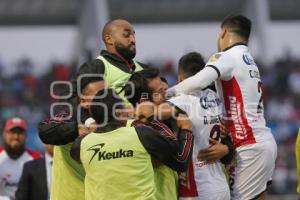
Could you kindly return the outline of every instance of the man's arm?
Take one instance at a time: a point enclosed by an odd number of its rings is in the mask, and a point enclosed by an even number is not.
[[[227,146],[229,151],[228,154],[227,154],[220,159],[221,162],[226,165],[230,164],[233,159],[235,155],[235,148],[233,144],[230,136],[229,135],[226,137],[221,139],[221,143]]]
[[[52,118],[45,120],[39,124],[38,128],[39,134],[39,136],[43,143],[47,144],[60,145],[64,145],[68,143],[73,142],[78,136],[78,125],[76,121],[67,121],[62,119],[69,115],[68,114],[64,112],[57,115],[53,118]]]
[[[83,136],[80,136],[76,139],[72,145],[70,152],[70,156],[79,163],[81,163],[80,156],[81,143],[83,139],[85,136],[86,135],[81,135]]]
[[[167,90],[167,95],[172,96],[183,93],[186,94],[196,90],[200,90],[205,88],[211,84],[213,82],[219,77],[218,73],[214,68],[210,67],[205,67],[205,68],[193,76],[186,79],[174,86]]]
[[[15,196],[16,200],[30,200],[30,196],[29,195],[30,191],[30,187],[32,187],[32,182],[31,184],[32,178],[29,172],[30,168],[30,162],[29,164],[28,162],[24,164],[22,174],[19,182],[18,185],[17,192],[16,190]]]
[[[174,170],[179,171],[186,171],[188,163],[191,155],[191,151],[187,151],[181,152],[180,151],[177,140],[172,137],[167,137],[163,135],[158,131],[157,131],[152,128],[145,126],[139,126],[135,127],[141,142],[147,151],[151,156]],[[180,135],[188,135],[187,137],[185,136],[180,137],[182,140],[182,142],[189,142],[188,148],[192,149],[193,143],[193,136],[189,130],[181,130]],[[181,156],[178,159],[178,155]]]
[[[167,91],[168,95],[173,96],[173,95],[182,93],[187,94],[194,91],[195,90],[199,90],[203,89],[207,87],[213,82],[219,78],[223,80],[228,80],[232,77],[234,69],[235,63],[234,59],[228,53],[222,52],[221,53],[217,53],[212,56],[211,57],[206,65],[206,67],[202,70],[193,76],[186,79],[181,82]]]

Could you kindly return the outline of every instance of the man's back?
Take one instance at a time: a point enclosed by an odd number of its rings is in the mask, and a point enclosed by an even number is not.
[[[215,68],[219,74],[219,78],[216,82],[217,89],[219,94],[223,99],[228,128],[237,152],[237,162],[236,166],[232,166],[230,170],[230,175],[232,191],[231,195],[233,199],[250,199],[259,195],[266,190],[267,184],[272,178],[277,151],[276,143],[271,133],[270,129],[266,127],[266,123],[264,118],[262,92],[262,85],[258,68],[250,54],[247,46],[238,43],[221,53],[215,54],[206,65]]]
[[[136,132],[134,127],[122,127],[106,133],[91,133],[84,138],[81,143],[80,158],[86,171],[85,184],[85,196],[87,200],[98,199],[117,199],[122,197],[122,199],[154,199],[155,186],[154,183],[154,175],[152,166],[150,156],[142,145]]]
[[[197,155],[200,150],[209,147],[209,138],[219,140],[220,136],[219,128],[218,124],[221,122],[219,120],[222,115],[222,105],[220,100],[212,90],[206,88],[206,90],[198,92],[192,95],[182,95],[174,97],[168,100],[170,102],[180,109],[187,113],[193,125],[194,145],[192,160],[192,164],[187,171],[180,176],[185,177],[180,183],[180,197],[184,199],[186,197],[197,197],[206,198],[207,196],[211,196],[218,193],[226,193],[229,200],[229,188],[225,177],[221,167],[221,163],[219,161],[214,163],[208,164],[207,162],[198,160]]]
[[[269,128],[266,127],[266,123],[264,117],[262,85],[258,68],[246,45],[236,44],[223,52],[215,54],[205,66],[214,66],[219,71],[220,75],[219,79],[216,82],[217,90],[220,97],[223,98],[226,116],[228,121],[228,126],[234,145],[237,147],[247,144],[251,144],[272,138]]]

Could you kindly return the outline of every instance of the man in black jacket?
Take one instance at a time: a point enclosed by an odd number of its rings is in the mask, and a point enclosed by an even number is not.
[[[18,184],[18,188],[16,192],[16,200],[48,200],[50,192],[49,187],[50,189],[52,161],[53,151],[53,145],[45,145],[46,151],[45,157],[38,159],[30,161],[24,164],[22,173],[21,178]]]

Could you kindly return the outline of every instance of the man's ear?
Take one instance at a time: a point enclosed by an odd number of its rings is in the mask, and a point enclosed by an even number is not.
[[[183,73],[178,73],[177,77],[177,81],[178,83],[184,80],[185,77],[184,77]]]
[[[110,34],[106,34],[105,36],[104,34],[104,40],[105,44],[109,45],[113,45],[114,44],[114,40]]]
[[[223,39],[226,35],[228,32],[226,28],[223,28],[221,32],[221,38]]]

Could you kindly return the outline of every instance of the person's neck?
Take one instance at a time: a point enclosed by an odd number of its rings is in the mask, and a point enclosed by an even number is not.
[[[221,51],[224,51],[234,46],[241,44],[247,45],[247,41],[240,39],[230,39],[226,46],[224,48],[223,47]]]
[[[108,51],[111,55],[112,54],[116,56],[125,63],[126,63],[126,64],[131,70],[132,67],[130,63],[130,60],[128,60],[121,55],[115,50],[117,49],[111,48],[107,48],[107,53]]]

